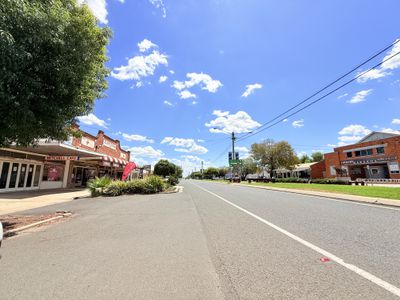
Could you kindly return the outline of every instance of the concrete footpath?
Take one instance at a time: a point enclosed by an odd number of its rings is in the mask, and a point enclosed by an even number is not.
[[[32,191],[9,193],[0,194],[0,215],[12,214],[27,210],[60,203],[66,202],[78,198],[86,197],[90,196],[90,192],[85,189],[68,189],[70,190],[62,189],[55,190],[50,190]]]
[[[277,188],[273,187],[261,186],[242,183],[244,184],[233,183],[233,185],[250,187],[268,190],[278,191],[298,194],[328,198],[335,199],[365,203],[391,206],[400,207],[400,200],[393,200],[381,198],[369,197],[353,195],[348,194],[325,192],[296,189]]]

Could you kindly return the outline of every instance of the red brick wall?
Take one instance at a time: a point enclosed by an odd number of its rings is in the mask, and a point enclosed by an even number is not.
[[[118,140],[115,140],[105,135],[103,131],[99,130],[99,131],[96,137],[86,132],[80,130],[79,126],[75,125],[74,128],[81,131],[80,132],[82,136],[79,138],[73,137],[72,141],[72,145],[79,148],[87,150],[96,152],[120,159],[123,159],[129,162],[130,158],[130,152],[122,149]],[[104,144],[105,139],[109,144],[114,145],[115,149]],[[125,157],[122,156],[121,153],[124,154]]]
[[[103,131],[100,130],[97,135],[96,140],[97,152],[111,156],[116,158],[123,159],[129,161],[130,159],[130,152],[126,151],[121,148],[119,140],[115,140],[105,135]],[[122,158],[121,153],[125,155],[126,156]],[[113,147],[109,147],[108,145],[113,145]]]
[[[330,153],[324,154],[325,168],[325,177],[328,178],[334,178],[337,176],[331,173],[330,167],[333,166],[339,168],[340,168],[340,164],[339,153],[337,152],[334,152]]]
[[[321,161],[316,163],[312,165],[311,166],[311,179],[315,179],[324,178],[324,173],[326,170],[325,161],[323,160]]]

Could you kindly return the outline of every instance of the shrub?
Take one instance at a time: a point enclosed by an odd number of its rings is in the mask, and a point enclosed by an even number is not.
[[[134,179],[136,180],[131,180],[127,182],[126,183],[126,193],[131,194],[139,194],[144,193],[145,187],[145,181],[140,179]]]
[[[104,194],[110,196],[117,196],[121,195],[127,191],[127,186],[126,182],[122,181],[112,181],[104,190]]]
[[[87,186],[91,193],[92,197],[99,196],[103,194],[104,193],[104,189],[111,183],[111,179],[107,176],[105,176],[100,178],[98,177],[93,178],[95,179],[91,179],[87,182]]]
[[[313,179],[312,178],[311,183],[318,184],[330,184],[347,185],[348,183],[348,181],[339,180],[335,179]]]
[[[168,182],[169,185],[174,186],[178,184],[179,182],[179,178],[176,176],[173,175],[169,177],[167,182]]]
[[[308,183],[309,181],[309,179],[303,178],[291,177],[287,177],[289,178],[275,178],[274,182],[280,183],[278,182],[285,183]]]
[[[147,194],[156,193],[163,191],[165,188],[164,182],[163,179],[157,176],[150,176],[145,179],[144,180],[144,190],[143,192]]]

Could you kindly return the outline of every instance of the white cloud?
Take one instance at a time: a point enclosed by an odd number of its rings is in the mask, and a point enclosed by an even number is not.
[[[372,90],[373,89],[368,89],[370,90],[363,90],[358,92],[348,101],[346,102],[353,104],[360,103],[365,101],[367,96],[371,94]]]
[[[241,153],[240,154],[240,158],[244,159],[245,158],[249,157],[250,153],[250,151],[247,147],[241,146],[237,147],[235,147],[235,152]]]
[[[179,91],[181,91],[185,89],[187,90],[197,85],[198,85],[202,88],[200,89],[206,90],[211,93],[216,93],[221,86],[222,88],[222,83],[218,80],[214,80],[210,75],[203,73],[187,73],[187,76],[188,80],[184,81],[185,82],[175,80],[173,83],[172,87],[178,90]]]
[[[156,158],[160,158],[164,156],[164,154],[161,150],[157,150],[155,149],[151,146],[147,146],[143,147],[132,147],[127,150],[130,151],[133,158],[134,159],[137,157],[143,157]]]
[[[138,141],[143,142],[154,143],[154,140],[152,139],[150,139],[145,136],[134,134],[130,134],[122,133],[123,138],[127,141]]]
[[[300,120],[296,120],[292,122],[292,126],[295,128],[299,128],[304,126],[304,120],[302,119]]]
[[[252,84],[246,85],[246,89],[244,93],[242,94],[242,98],[243,97],[247,98],[249,95],[253,94],[256,89],[260,89],[264,86],[262,84],[256,83],[254,84]]]
[[[355,135],[364,136],[369,134],[370,132],[371,134],[371,130],[367,129],[365,126],[361,125],[350,125],[345,127],[337,133],[339,133],[339,135]]]
[[[106,0],[77,0],[77,3],[80,5],[84,3],[87,4],[87,5],[93,14],[98,20],[100,22],[104,24],[108,24],[107,16],[108,12],[107,11],[106,5]]]
[[[251,118],[249,114],[243,111],[239,111],[235,114],[230,114],[229,111],[223,112],[219,110],[214,110],[213,115],[215,115],[217,118],[205,124],[206,127],[210,127],[209,131],[213,133],[221,133],[230,134],[231,132],[240,133],[246,133],[251,131],[262,125],[257,122]]]
[[[150,76],[154,74],[154,72],[158,66],[163,65],[168,66],[168,56],[165,54],[163,54],[156,50],[154,50],[149,54],[138,55],[128,59],[128,64],[116,68],[111,72],[111,76],[117,79],[122,81],[129,80],[134,80],[139,82],[142,78]],[[138,44],[138,46],[140,51],[144,50],[149,45],[145,46],[141,45],[145,40]],[[137,83],[138,87],[142,86],[142,83]]]
[[[175,71],[173,70],[169,70],[169,73],[173,75],[174,73],[175,75]]]
[[[350,136],[342,135],[344,136],[340,136],[339,135],[338,140],[345,143],[352,142],[354,143],[362,139],[363,136],[355,136],[357,135]]]
[[[165,100],[163,103],[168,106],[173,107],[174,106],[173,103],[172,103],[169,101]]]
[[[165,81],[169,78],[167,76],[163,75],[161,77],[160,75],[159,82],[160,83],[166,82]]]
[[[383,128],[379,131],[387,133],[400,134],[400,131],[398,130],[397,130],[390,128]]]
[[[182,154],[181,159],[175,158],[171,159],[172,162],[177,165],[183,168],[183,175],[185,176],[189,175],[192,171],[197,170],[198,172],[201,168],[201,163],[203,160],[205,170],[207,168],[213,165],[211,163],[196,156],[190,155],[183,155]]]
[[[390,59],[389,60],[390,57],[394,55],[398,52],[400,52],[400,42],[396,43],[398,44],[395,44],[382,60],[382,64],[380,68],[374,69],[366,73],[357,79],[358,82],[366,82],[366,81],[385,77],[392,74],[390,71],[396,69],[400,67],[400,55],[398,55]],[[387,59],[389,59],[388,61],[384,62]],[[356,75],[363,73],[361,72]],[[398,41],[400,40],[395,40]]]
[[[340,99],[345,97],[348,96],[348,93],[344,93],[346,94],[343,94],[337,97],[337,99]]]
[[[152,48],[157,48],[158,46],[149,40],[148,39],[144,39],[144,40],[138,43],[137,45],[139,49],[140,52],[145,52]]]
[[[397,118],[393,119],[391,123],[396,125],[400,125],[400,119],[395,119]]]
[[[286,118],[281,122],[288,122],[288,119]]]
[[[107,124],[108,125],[104,120],[100,119],[95,115],[92,113],[91,113],[86,116],[81,116],[76,118],[80,121],[78,122],[80,122],[87,125],[96,125],[100,127],[107,128]]]
[[[188,90],[182,90],[184,91],[180,91],[178,94],[181,99],[185,99],[196,98],[198,97],[193,93],[192,93]]]
[[[176,146],[177,148],[173,149],[178,152],[182,152],[200,154],[204,154],[208,152],[208,149],[202,146],[197,144],[194,140],[195,139],[176,138],[172,137],[165,137],[161,142],[161,144],[167,144],[171,146]]]
[[[201,143],[206,141],[202,139],[197,139],[197,142]]]
[[[162,9],[161,10],[163,14],[163,18],[166,18],[167,16],[167,12],[165,6],[163,2],[163,0],[149,0],[150,3],[158,9]]]

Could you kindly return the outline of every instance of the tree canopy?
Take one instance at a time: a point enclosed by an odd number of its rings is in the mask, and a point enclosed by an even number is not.
[[[0,141],[0,146],[16,143],[22,145],[28,145],[40,138],[62,140],[67,139],[71,127],[77,116],[86,115],[92,110],[96,99],[102,97],[107,86],[106,77],[109,70],[104,66],[107,60],[106,46],[111,35],[109,28],[100,28],[95,18],[86,5],[78,5],[76,0],[1,0],[0,5]]]
[[[164,177],[171,176],[175,176],[179,178],[183,177],[182,176],[182,168],[168,161],[168,160],[163,159],[158,161],[155,165],[154,170],[154,174],[160,176]]]
[[[260,166],[267,166],[270,171],[280,168],[293,169],[294,165],[298,163],[298,159],[293,149],[289,143],[285,141],[275,142],[270,139],[268,139],[260,143],[256,143],[252,144],[251,149],[251,156],[257,161]]]
[[[318,162],[323,160],[323,153],[316,151],[318,152],[313,152],[311,155],[313,162]]]

